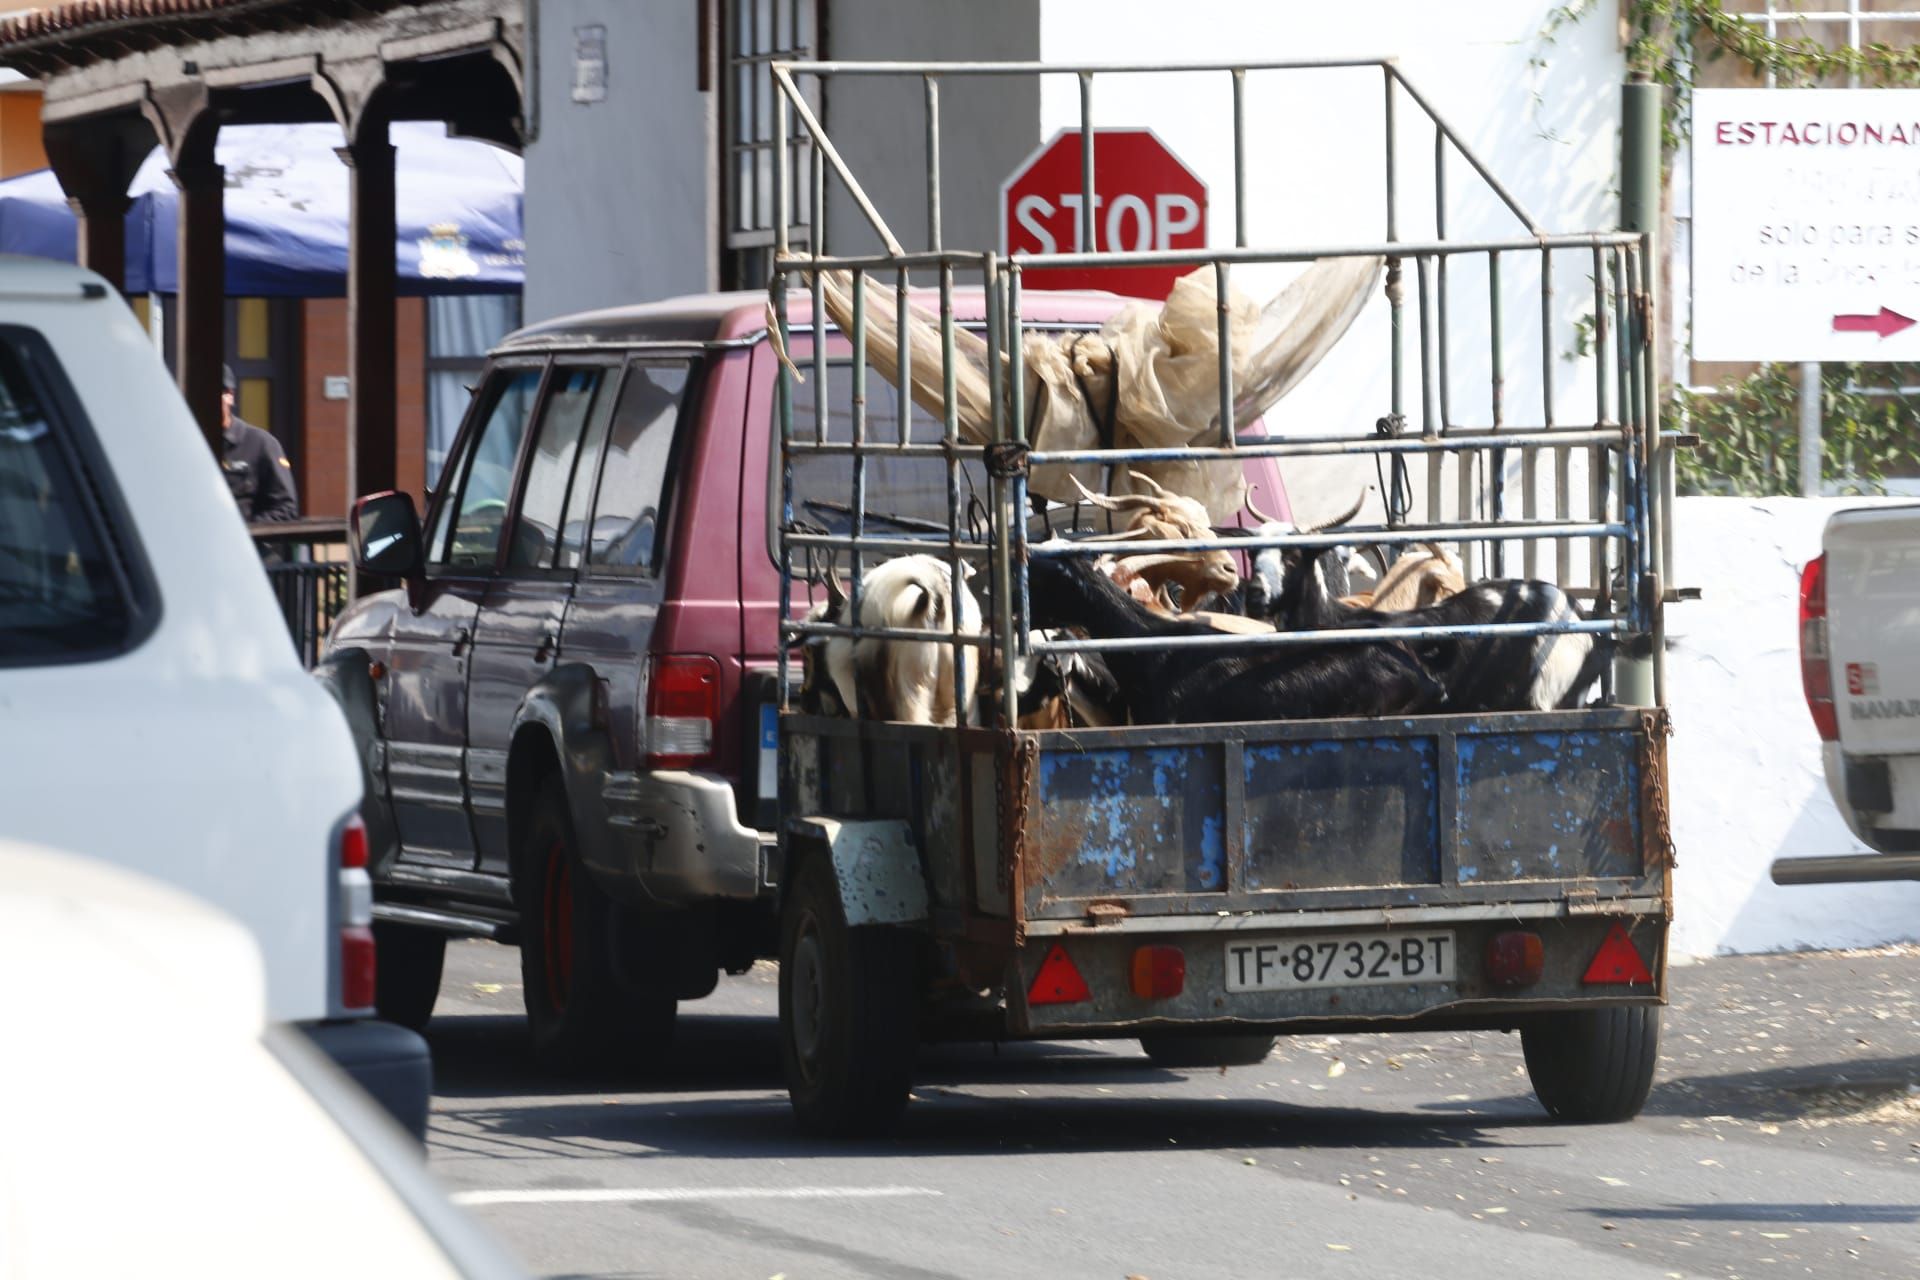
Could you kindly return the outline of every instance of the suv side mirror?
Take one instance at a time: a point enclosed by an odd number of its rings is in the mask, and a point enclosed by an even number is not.
[[[359,572],[389,578],[412,578],[423,568],[422,538],[417,514],[411,496],[399,492],[387,491],[358,498],[352,510],[349,532],[353,561]]]

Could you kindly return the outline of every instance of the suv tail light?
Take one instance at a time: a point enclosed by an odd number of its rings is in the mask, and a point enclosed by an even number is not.
[[[651,655],[647,675],[644,734],[645,767],[652,769],[686,769],[709,759],[715,751],[720,707],[721,670],[717,660],[707,655]]]
[[[339,861],[337,888],[337,916],[340,926],[340,1002],[347,1013],[369,1013],[375,1004],[376,961],[374,936],[371,929],[372,885],[367,869],[368,845],[365,827],[357,812],[343,823],[339,839]]]
[[[1810,562],[1802,572],[1799,602],[1799,643],[1803,688],[1809,709],[1821,739],[1827,741],[1837,740],[1839,733],[1829,665],[1826,593],[1826,557],[1824,553]]]

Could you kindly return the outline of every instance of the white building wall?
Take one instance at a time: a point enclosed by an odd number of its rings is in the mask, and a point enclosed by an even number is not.
[[[698,92],[698,6],[621,0],[538,0],[538,19],[528,29],[538,44],[531,92],[537,94],[536,138],[525,148],[527,267],[523,317],[529,323],[565,313],[703,291],[712,286],[718,218],[712,212],[713,121],[719,92]],[[574,102],[576,41],[581,27],[606,27],[605,100]]]
[[[1690,498],[1676,504],[1676,567],[1680,583],[1702,587],[1705,599],[1669,608],[1668,690],[1675,731],[1669,745],[1673,835],[1677,854],[1674,952],[1683,955],[1869,945],[1920,938],[1920,883],[1780,887],[1767,874],[1772,858],[1870,852],[1849,833],[1824,783],[1818,738],[1804,701],[1798,665],[1797,606],[1799,570],[1818,552],[1827,515],[1858,500]]]
[[[1174,13],[1160,0],[1109,0],[1097,6],[1056,0],[1041,9],[1041,52],[1048,61],[1246,61],[1390,56],[1542,226],[1557,233],[1612,228],[1618,220],[1614,182],[1622,59],[1613,22],[1597,16],[1563,27],[1549,46],[1539,38],[1553,6],[1545,0],[1486,0],[1472,5],[1386,0],[1364,5],[1251,5],[1229,0],[1188,0]],[[1249,244],[1275,247],[1352,244],[1386,239],[1383,73],[1370,69],[1252,74],[1247,89]],[[1234,237],[1231,90],[1227,75],[1099,77],[1094,92],[1095,125],[1148,125],[1206,179],[1211,194],[1210,243],[1231,246]],[[1268,415],[1269,427],[1286,432],[1364,432],[1389,411],[1389,307],[1377,298],[1330,357]],[[1488,282],[1484,258],[1460,261],[1449,278],[1453,423],[1486,426],[1491,422]],[[1540,424],[1544,416],[1538,254],[1504,258],[1506,424]],[[1575,321],[1591,311],[1591,257],[1575,252],[1555,255],[1556,292],[1546,344],[1554,367],[1556,423],[1592,422],[1596,405],[1590,370],[1561,356],[1575,347]],[[1434,235],[1433,129],[1403,94],[1398,102],[1400,168],[1399,233],[1403,240]],[[1447,233],[1454,239],[1512,238],[1523,228],[1456,157],[1447,166]],[[1343,506],[1374,473],[1372,462],[1295,462],[1285,464],[1297,510],[1310,518]],[[1040,104],[1043,136],[1079,122],[1078,84],[1067,75],[1049,79]],[[1408,271],[1405,410],[1411,430],[1420,428],[1417,296]],[[1234,283],[1264,300],[1286,280],[1284,269],[1243,269]],[[1426,492],[1416,464],[1414,493]]]

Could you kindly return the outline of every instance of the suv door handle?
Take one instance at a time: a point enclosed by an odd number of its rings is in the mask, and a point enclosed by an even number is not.
[[[546,661],[552,657],[557,647],[558,636],[556,631],[551,628],[542,633],[533,655],[533,659],[536,663]]]
[[[457,656],[462,654],[471,640],[471,630],[467,627],[460,627],[454,634],[452,645],[452,655]]]

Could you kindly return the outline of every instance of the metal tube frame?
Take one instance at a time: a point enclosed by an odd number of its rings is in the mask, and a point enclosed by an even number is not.
[[[1571,622],[1194,636],[1179,643],[1211,649],[1245,649],[1477,636],[1658,633],[1661,628],[1655,561],[1657,489],[1672,450],[1660,442],[1651,389],[1649,236],[1637,232],[1549,234],[1525,211],[1390,59],[1321,59],[1253,64],[774,63],[777,257],[770,297],[783,351],[792,333],[787,304],[796,278],[810,292],[814,421],[810,440],[795,430],[791,364],[778,370],[782,650],[779,663],[780,705],[791,707],[790,644],[822,635],[952,644],[956,706],[965,685],[964,665],[997,652],[1003,679],[991,703],[1006,726],[1018,715],[1010,658],[1032,652],[1099,652],[1165,645],[1165,640],[1042,640],[1029,632],[1028,558],[1093,557],[1123,546],[1130,553],[1453,542],[1495,574],[1505,573],[1508,542],[1522,542],[1529,574],[1539,542],[1554,541],[1560,583],[1569,586],[1572,542],[1589,540],[1596,617]],[[1212,266],[1219,303],[1219,437],[1214,447],[1024,452],[1028,431],[1021,275],[1031,267]],[[1029,466],[1370,454],[1400,460],[1414,452],[1428,459],[1427,523],[1417,526],[1390,508],[1387,526],[1302,535],[1028,543]],[[1240,441],[1235,417],[1228,286],[1234,265],[1306,262],[1347,255],[1388,259],[1393,430],[1377,435],[1317,435]],[[940,170],[940,83],[954,76],[1075,75],[1079,83],[1082,201],[1078,252],[997,256],[945,248]],[[1235,248],[1113,253],[1098,251],[1092,97],[1098,74],[1220,72],[1232,78]],[[1248,74],[1369,67],[1382,70],[1386,212],[1384,241],[1275,250],[1247,244],[1245,91]],[[908,252],[885,222],[799,90],[799,76],[917,76],[925,94],[928,250]],[[905,332],[913,270],[936,272],[945,415],[939,444],[911,442],[912,349],[899,343],[897,438],[874,440],[867,418],[868,280],[872,273],[894,273],[896,334]],[[861,580],[871,555],[939,554],[957,595],[975,563],[988,571],[989,624],[980,635],[961,634],[957,615],[943,631],[859,627]],[[960,491],[963,465],[985,463],[990,446],[961,439],[956,406],[955,291],[959,277],[977,277],[984,296],[992,443],[1023,452],[1026,465],[990,473],[986,542],[966,529]],[[1584,250],[1593,262],[1595,414],[1591,425],[1556,425],[1553,272],[1555,250]],[[1490,427],[1460,426],[1454,417],[1448,263],[1465,254],[1488,261],[1491,346]],[[1503,254],[1540,254],[1542,427],[1513,426],[1505,398]],[[941,458],[946,467],[947,528],[924,538],[869,532],[866,459],[875,456]],[[1434,127],[1434,240],[1399,238],[1401,93]],[[794,528],[794,460],[807,455],[853,458],[848,534],[807,533]],[[851,441],[829,439],[827,320],[821,279],[826,271],[849,271],[853,280]],[[1445,221],[1449,145],[1522,226],[1510,239],[1449,240]],[[795,561],[821,555],[851,558],[850,621],[794,619]],[[825,181],[831,169],[884,246],[883,253],[834,257],[825,246]],[[1410,258],[1418,308],[1421,431],[1404,436],[1403,279]],[[801,255],[790,252],[793,167],[806,152],[812,235]],[[1577,447],[1590,458],[1588,520],[1572,515],[1569,456]],[[1540,519],[1534,460],[1542,449],[1555,457],[1554,511]],[[1516,447],[1523,455],[1521,519],[1509,519],[1505,460]],[[1442,519],[1443,460],[1456,454],[1458,512],[1452,522]],[[1616,597],[1610,585],[1615,542],[1627,588]],[[1663,663],[1654,644],[1656,698],[1664,697]],[[804,130],[799,148],[789,145],[792,120]],[[1630,299],[1646,318],[1629,323]]]

